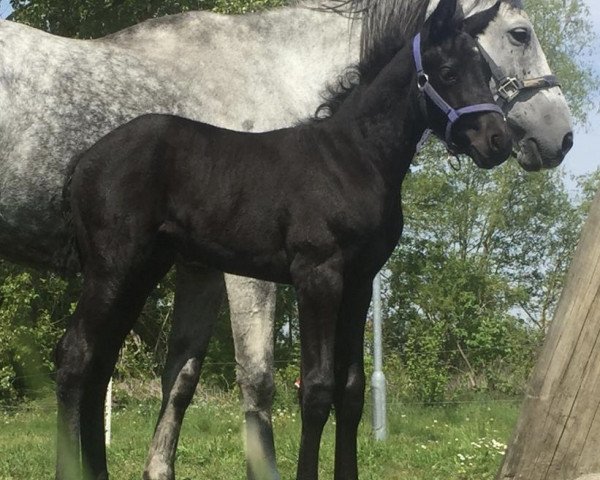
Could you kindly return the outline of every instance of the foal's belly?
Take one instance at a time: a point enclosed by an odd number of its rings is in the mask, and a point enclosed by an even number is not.
[[[232,233],[237,229],[221,231],[219,235],[208,227],[196,229],[192,232],[175,222],[166,222],[160,230],[170,237],[178,253],[188,262],[198,262],[209,267],[228,273],[280,283],[291,283],[289,272],[289,259],[282,242],[274,241],[273,232],[261,230],[250,235],[242,230],[237,230],[237,234]]]

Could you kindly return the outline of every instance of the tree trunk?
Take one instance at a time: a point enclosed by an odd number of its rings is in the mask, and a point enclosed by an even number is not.
[[[600,379],[600,192],[594,200],[576,252],[544,346],[530,380],[525,401],[502,467],[496,480],[600,480]]]

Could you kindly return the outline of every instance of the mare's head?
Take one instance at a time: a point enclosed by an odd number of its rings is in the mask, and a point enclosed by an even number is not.
[[[516,148],[518,161],[525,170],[532,171],[559,166],[574,144],[570,111],[560,87],[552,75],[545,56],[530,20],[523,9],[522,0],[503,0],[498,14],[479,37],[480,44],[500,70],[495,76],[504,76],[507,84],[507,102],[502,101]],[[514,90],[510,82],[511,78],[521,89]],[[497,91],[499,82],[495,80],[492,85],[493,90]]]
[[[500,7],[497,14],[483,31],[477,37],[483,52],[487,55],[493,76],[491,87],[506,114],[518,161],[525,170],[533,171],[559,166],[573,145],[573,135],[570,111],[557,80],[552,74],[545,56],[530,20],[523,9],[523,0],[500,0]],[[459,0],[465,16],[470,17],[493,4],[496,0]],[[433,11],[439,0],[430,0],[429,5],[429,12]],[[404,2],[406,0],[387,0]]]
[[[523,0],[501,0],[497,13],[477,36],[483,50],[487,54],[495,75],[490,83],[493,94],[502,93],[507,101],[499,97],[499,101],[507,117],[509,128],[520,165],[527,170],[537,170],[555,167],[561,163],[573,144],[572,122],[570,112],[557,80],[553,78],[545,56],[530,20],[523,9]],[[362,56],[368,56],[384,38],[403,35],[411,36],[418,32],[440,2],[440,0],[339,0],[344,4],[350,4],[350,13],[357,14],[362,21]],[[495,5],[498,0],[459,0],[459,7],[467,19]]]
[[[425,101],[429,127],[452,148],[453,152],[468,154],[480,168],[491,168],[504,162],[512,153],[512,142],[503,113],[496,105],[489,88],[491,73],[473,37],[482,31],[497,13],[498,5],[466,20],[456,10],[456,0],[441,0],[421,31],[421,44],[420,48],[423,72],[419,74],[418,82]],[[446,110],[450,107],[455,111],[449,114]],[[419,50],[418,44],[413,45],[415,52]],[[443,101],[436,99],[436,91]]]

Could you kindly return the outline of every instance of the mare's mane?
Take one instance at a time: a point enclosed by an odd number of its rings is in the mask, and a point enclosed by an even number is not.
[[[384,42],[391,36],[397,36],[411,38],[419,32],[433,7],[438,5],[439,1],[433,0],[331,0],[337,4],[336,11],[342,10],[355,19],[362,22],[361,37],[361,59],[376,54]],[[499,0],[458,0],[458,14],[465,18],[493,7]],[[523,0],[500,0],[504,3],[516,8],[523,8]]]
[[[407,39],[411,39],[420,31],[426,20],[431,2],[426,0],[329,0],[320,7],[346,16],[354,21],[361,22],[361,40],[360,63],[350,67],[332,84],[326,87],[323,97],[323,102],[318,108],[312,120],[317,121],[325,119],[333,115],[354,89],[362,83],[371,81],[402,47]],[[459,13],[467,17],[493,7],[499,0],[458,0]],[[523,0],[500,0],[515,8],[523,8]]]

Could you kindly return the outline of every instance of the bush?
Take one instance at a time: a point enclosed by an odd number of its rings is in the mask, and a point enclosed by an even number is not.
[[[63,331],[68,317],[74,306],[72,301],[77,280],[66,281],[54,275],[43,275],[32,271],[19,269],[0,262],[0,356],[2,363],[0,370],[0,402],[14,401],[17,397],[34,396],[49,383],[50,377],[55,368],[53,354],[55,346]]]

